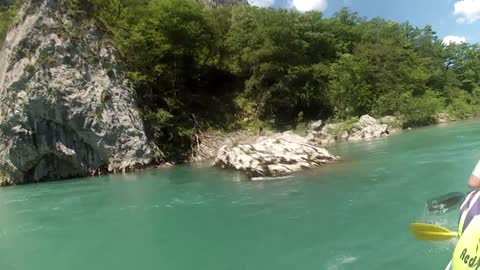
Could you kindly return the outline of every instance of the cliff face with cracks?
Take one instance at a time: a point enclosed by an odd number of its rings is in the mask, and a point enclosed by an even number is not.
[[[147,139],[139,112],[136,106],[134,92],[129,86],[121,66],[117,60],[116,51],[106,40],[103,34],[94,22],[84,21],[80,23],[74,21],[65,14],[65,2],[61,0],[33,0],[24,7],[20,19],[8,32],[5,43],[0,53],[0,185],[16,184],[133,170],[161,162],[162,158],[161,151]]]

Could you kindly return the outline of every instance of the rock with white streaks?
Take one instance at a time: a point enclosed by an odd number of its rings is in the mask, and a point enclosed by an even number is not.
[[[159,149],[147,139],[143,123],[136,105],[134,92],[127,82],[125,73],[117,60],[117,52],[108,42],[99,28],[92,22],[79,23],[68,17],[64,0],[34,0],[27,2],[17,23],[11,27],[0,53],[0,185],[17,184],[84,176],[103,173],[133,170],[161,162],[162,155]]]
[[[245,173],[250,177],[276,177],[287,176],[300,171],[317,167],[337,161],[339,157],[334,156],[325,149],[309,144],[307,140],[303,137],[287,132],[288,133],[277,134],[267,137],[262,137],[252,144],[246,144],[234,146],[224,146],[219,150],[215,161],[215,165],[222,168],[231,168]]]

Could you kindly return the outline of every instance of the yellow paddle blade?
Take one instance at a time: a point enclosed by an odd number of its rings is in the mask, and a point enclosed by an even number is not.
[[[449,230],[443,227],[438,225],[430,224],[415,223],[411,225],[411,229],[414,235],[417,240],[442,241],[447,240],[458,237],[458,233]]]

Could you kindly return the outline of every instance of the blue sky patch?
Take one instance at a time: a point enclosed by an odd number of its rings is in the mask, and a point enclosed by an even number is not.
[[[371,18],[376,17],[380,17],[396,21],[400,23],[408,21],[413,25],[420,27],[427,25],[431,25],[436,32],[439,38],[452,42],[464,42],[475,43],[480,42],[480,0],[248,0],[251,4],[263,7],[290,8],[302,11],[316,10],[324,12],[327,17],[331,16],[343,7],[347,7],[352,11],[358,12],[361,17]]]

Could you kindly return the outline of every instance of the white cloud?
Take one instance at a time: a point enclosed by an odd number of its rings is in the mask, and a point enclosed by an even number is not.
[[[454,5],[454,15],[458,16],[457,21],[459,23],[472,23],[478,20],[480,20],[480,0],[458,0]]]
[[[269,7],[273,6],[274,2],[274,0],[248,0],[249,4],[254,6],[263,7]]]
[[[292,0],[291,2],[291,6],[299,11],[303,12],[312,11],[323,11],[327,9],[328,4],[327,0]]]
[[[466,43],[466,38],[464,36],[460,36],[448,35],[450,36],[445,36],[443,40],[443,43],[447,45],[451,44],[455,44]]]

